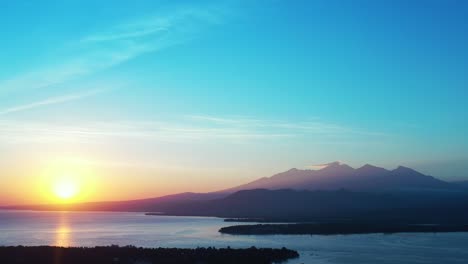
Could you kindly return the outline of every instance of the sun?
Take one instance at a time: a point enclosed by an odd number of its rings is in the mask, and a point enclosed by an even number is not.
[[[63,200],[69,200],[77,196],[79,192],[79,186],[78,182],[74,179],[69,177],[62,177],[60,178],[55,180],[53,184],[53,192],[56,197]]]
[[[80,163],[78,164],[65,160],[54,160],[45,165],[37,180],[37,191],[44,203],[53,204],[69,204],[83,202],[89,199],[95,199],[97,182],[98,177],[96,177],[95,170]]]

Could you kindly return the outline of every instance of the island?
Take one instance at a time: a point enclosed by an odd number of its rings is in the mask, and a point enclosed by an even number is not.
[[[276,234],[291,235],[339,235],[360,234],[383,233],[387,234],[394,233],[420,233],[424,232],[428,233],[449,232],[468,232],[468,224],[449,225],[427,224],[395,224],[387,223],[383,224],[365,223],[297,223],[293,224],[266,224],[244,225],[239,225],[224,227],[219,230],[220,233],[238,235],[272,235]]]
[[[185,264],[203,263],[207,264],[228,263],[226,264],[245,263],[266,264],[282,262],[299,256],[297,251],[284,248],[279,249],[251,247],[243,249],[223,248],[215,248],[211,247],[205,248],[186,249],[174,248],[144,248],[132,246],[111,246],[87,248],[88,247],[72,247],[36,246],[27,247],[23,246],[14,246],[6,247],[4,246],[0,248],[0,263],[30,263],[53,264],[57,263],[78,264],[86,263],[91,264],[128,264],[132,263]]]

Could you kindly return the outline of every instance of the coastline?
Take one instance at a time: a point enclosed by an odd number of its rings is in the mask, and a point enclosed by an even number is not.
[[[468,224],[462,225],[448,225],[426,224],[380,224],[358,223],[310,223],[306,224],[300,223],[295,224],[266,224],[244,225],[237,225],[219,228],[219,232],[223,234],[240,235],[341,235],[364,234],[382,233],[383,234],[406,233],[437,233],[460,232],[468,232]]]

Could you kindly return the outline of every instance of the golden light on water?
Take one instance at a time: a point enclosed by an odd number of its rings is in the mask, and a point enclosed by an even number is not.
[[[56,236],[55,237],[55,244],[56,246],[65,247],[69,247],[70,245],[70,236],[72,231],[70,226],[69,224],[68,213],[66,212],[61,212],[59,218],[58,226],[56,227],[55,232]]]

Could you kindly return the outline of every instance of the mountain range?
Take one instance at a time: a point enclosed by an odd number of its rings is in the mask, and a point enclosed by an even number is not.
[[[164,214],[229,217],[236,218],[258,218],[295,221],[312,221],[325,218],[330,219],[364,218],[368,220],[377,218],[397,220],[402,217],[406,221],[413,219],[420,222],[422,216],[425,220],[442,218],[451,220],[468,219],[468,210],[468,190],[466,182],[451,183],[428,176],[406,167],[400,166],[392,171],[370,165],[365,165],[356,169],[338,162],[332,162],[318,170],[305,170],[293,169],[231,188],[209,193],[182,193],[147,199],[126,201],[82,203],[76,204],[12,206],[7,209],[60,210],[88,210],[111,211],[155,212]],[[434,210],[441,213],[434,214]]]
[[[329,190],[344,189],[358,191],[379,191],[412,190],[447,190],[454,189],[455,185],[418,172],[410,168],[400,166],[393,170],[389,170],[371,165],[367,164],[357,169],[355,169],[345,164],[338,162],[333,162],[328,164],[319,170],[301,170],[293,168],[285,172],[279,173],[269,177],[264,177],[249,183],[232,188],[224,190],[224,192],[233,192],[241,190],[258,189],[267,189],[274,190],[283,189],[306,190]]]

